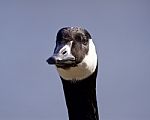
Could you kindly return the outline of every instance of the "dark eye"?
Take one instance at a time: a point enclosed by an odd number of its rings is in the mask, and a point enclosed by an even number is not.
[[[76,41],[81,42],[82,42],[82,36],[79,34],[75,36]]]
[[[88,44],[88,40],[87,39],[83,39],[82,42],[85,46],[86,45]]]
[[[84,45],[87,45],[88,41],[86,38],[87,37],[83,37],[85,36],[81,34],[77,34],[75,38],[76,40]]]

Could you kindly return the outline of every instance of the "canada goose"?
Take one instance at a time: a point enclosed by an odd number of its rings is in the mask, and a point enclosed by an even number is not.
[[[97,120],[99,119],[97,103],[96,94],[96,80],[98,68],[97,56],[94,43],[93,42],[91,36],[88,31],[82,28],[78,27],[67,27],[60,29],[57,34],[56,41],[56,47],[55,47],[53,55],[47,60],[48,64],[52,64],[56,65],[56,67],[62,81],[63,87],[66,103],[68,110],[69,120]]]

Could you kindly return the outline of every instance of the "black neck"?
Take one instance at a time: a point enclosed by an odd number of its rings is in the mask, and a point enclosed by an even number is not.
[[[66,104],[68,109],[69,120],[99,120],[98,111],[96,96],[96,84],[97,68],[96,68],[95,72],[90,76],[87,78],[86,79],[74,82],[65,80],[61,78],[62,80],[64,92],[66,100]]]

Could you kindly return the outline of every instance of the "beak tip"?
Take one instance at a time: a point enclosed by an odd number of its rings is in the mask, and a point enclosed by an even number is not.
[[[56,64],[56,59],[53,57],[48,58],[46,61],[48,64]]]

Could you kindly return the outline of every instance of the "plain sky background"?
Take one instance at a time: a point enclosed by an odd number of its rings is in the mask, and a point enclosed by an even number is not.
[[[61,28],[67,26],[80,26],[86,28],[91,34],[96,45],[99,61],[99,72],[97,82],[97,89],[98,103],[101,120],[150,120],[150,0],[73,0],[75,1],[67,0],[0,0],[0,120],[66,120],[68,119],[61,81],[54,66],[50,66],[46,63],[46,59],[52,55],[55,44],[55,39],[57,31]]]

